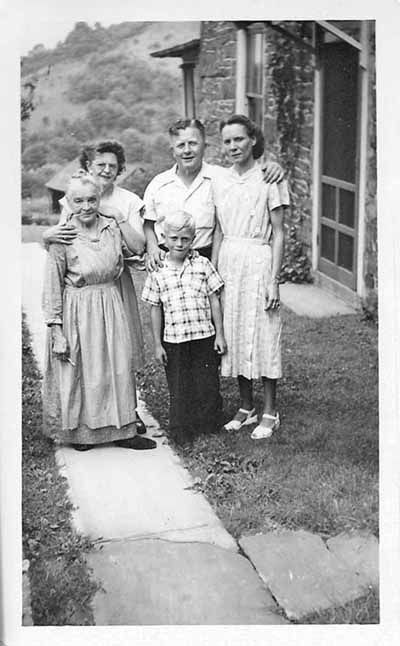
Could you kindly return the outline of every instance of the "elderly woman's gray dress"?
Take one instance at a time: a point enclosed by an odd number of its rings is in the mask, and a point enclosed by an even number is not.
[[[136,395],[132,346],[128,323],[117,282],[123,270],[121,234],[114,220],[98,215],[98,236],[94,241],[80,231],[72,245],[50,244],[45,273],[43,302],[46,324],[60,323],[70,349],[70,362],[62,361],[53,354],[50,327],[48,334],[45,360],[43,390],[44,433],[63,443],[96,444],[134,437],[136,430]]]

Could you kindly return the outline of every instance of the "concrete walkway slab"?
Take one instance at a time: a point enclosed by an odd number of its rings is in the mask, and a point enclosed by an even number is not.
[[[145,536],[161,536],[175,540],[205,541],[236,551],[238,546],[216,516],[204,496],[189,489],[193,484],[191,478],[169,446],[158,440],[158,449],[150,451],[137,451],[118,448],[112,445],[98,447],[88,452],[80,453],[68,447],[62,447],[56,451],[57,460],[68,480],[75,510],[74,520],[79,531],[95,540],[132,539]],[[23,303],[32,337],[35,354],[42,368],[45,340],[45,328],[41,307],[42,284],[46,252],[38,243],[23,244]],[[158,428],[158,424],[148,413],[140,401],[140,411],[149,429],[149,437]]]
[[[334,316],[338,315],[355,314],[356,310],[340,299],[313,284],[303,284],[285,283],[280,286],[280,294],[282,303],[297,314],[301,316],[305,316],[313,318],[318,318]]]
[[[204,496],[189,489],[193,483],[189,475],[169,446],[161,444],[159,440],[157,449],[149,451],[138,451],[119,448],[112,445],[98,447],[83,453],[68,447],[59,448],[57,458],[68,480],[75,509],[74,520],[79,531],[95,540],[117,540],[153,536],[170,537],[174,540],[204,540],[228,549],[237,550],[237,544],[218,519]]]
[[[321,611],[334,606],[341,606],[364,595],[366,591],[365,580],[353,572],[340,560],[326,548],[321,538],[310,533],[301,531],[285,531],[254,536],[244,537],[238,542],[255,567],[260,576],[265,582],[279,604],[285,611],[288,618],[298,620],[311,613]]]
[[[327,545],[328,549],[339,559],[343,561],[350,569],[364,578],[367,584],[375,587],[379,587],[379,544],[377,538],[369,532],[353,531],[355,532],[345,532],[328,540]]]
[[[157,540],[145,540],[135,542],[133,551],[129,543],[108,544],[88,557],[89,564],[101,578],[104,590],[96,593],[93,603],[93,607],[97,625],[179,625],[286,624],[285,619],[276,613],[276,605],[270,594],[265,588],[250,563],[243,556],[206,544],[179,544]]]

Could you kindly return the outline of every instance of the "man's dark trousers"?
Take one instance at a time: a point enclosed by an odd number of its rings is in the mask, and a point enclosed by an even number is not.
[[[222,421],[222,400],[219,389],[219,376],[218,371],[219,357],[214,348],[215,336],[175,344],[167,342],[163,343],[167,356],[166,373],[170,396],[169,427],[171,435],[177,439],[187,439],[194,434],[212,432],[219,429]]]

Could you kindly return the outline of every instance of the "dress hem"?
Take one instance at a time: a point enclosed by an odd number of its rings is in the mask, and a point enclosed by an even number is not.
[[[45,435],[62,444],[90,444],[95,445],[113,442],[117,440],[133,438],[136,434],[136,421],[119,428],[112,426],[107,426],[96,429],[92,429],[86,426],[82,426],[76,429],[55,431],[44,428]]]

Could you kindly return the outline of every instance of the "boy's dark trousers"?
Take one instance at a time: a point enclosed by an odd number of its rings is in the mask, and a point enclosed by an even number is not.
[[[187,439],[195,434],[211,432],[219,429],[222,421],[222,400],[219,389],[219,376],[218,371],[219,357],[214,348],[215,335],[207,338],[180,343],[175,343],[162,342],[167,354],[166,373],[170,396],[169,427],[171,435],[176,439]]]

